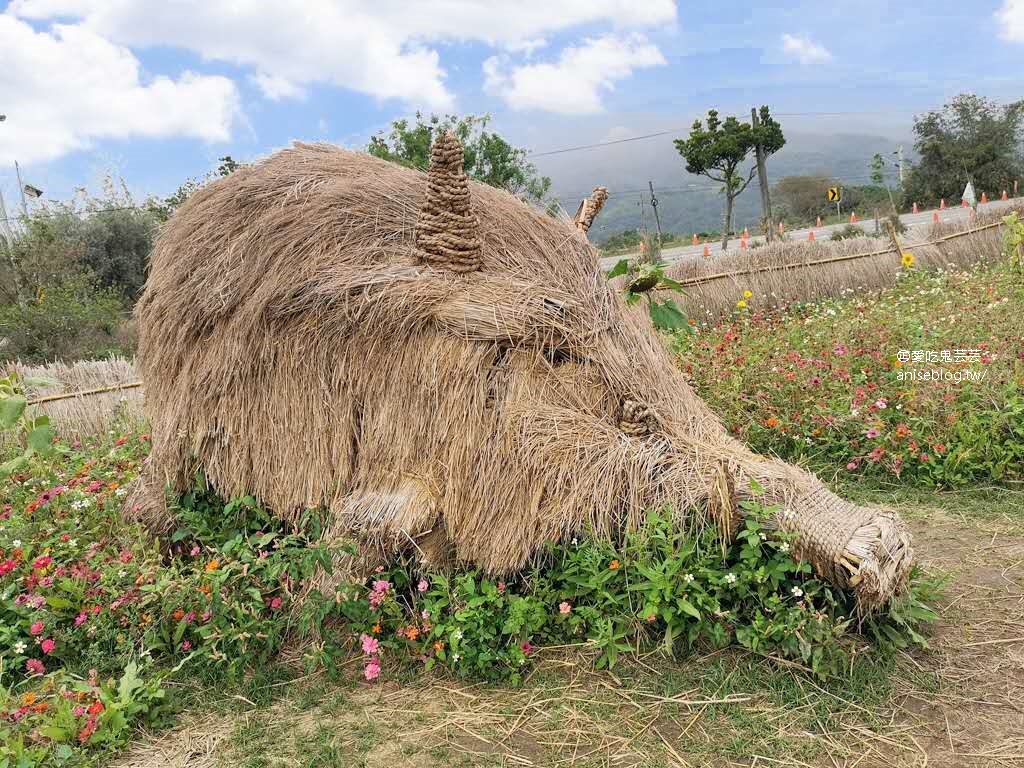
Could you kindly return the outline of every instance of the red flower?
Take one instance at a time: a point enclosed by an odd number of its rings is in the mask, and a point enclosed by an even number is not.
[[[33,563],[32,566],[35,569],[42,569],[48,567],[52,562],[52,557],[48,555],[38,557]]]

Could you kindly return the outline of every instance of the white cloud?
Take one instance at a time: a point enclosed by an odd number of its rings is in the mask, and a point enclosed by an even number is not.
[[[18,160],[26,164],[53,159],[104,138],[188,136],[210,141],[227,140],[238,108],[236,86],[228,78],[184,72],[177,80],[159,76],[143,83],[138,61],[128,49],[115,45],[83,26],[57,24],[48,32],[38,32],[28,24],[8,15],[0,15],[0,49],[3,53],[3,67],[0,71],[0,104],[8,118],[0,127],[0,164]]]
[[[348,88],[382,99],[397,98],[409,104],[432,109],[448,109],[454,105],[437,52],[427,47],[429,42],[470,41],[514,51],[530,51],[543,42],[546,35],[584,24],[609,23],[618,28],[638,28],[669,24],[675,21],[675,0],[559,0],[522,0],[498,3],[491,0],[439,0],[430,3],[399,0],[235,0],[229,3],[201,0],[13,0],[10,12],[35,20],[74,19],[117,43],[132,46],[171,46],[190,50],[207,59],[228,62],[255,70],[256,81],[269,98],[283,98],[309,84],[320,83]]]
[[[1024,43],[1024,0],[1004,0],[1003,5],[996,15],[996,20],[1000,27],[1000,36],[1008,41]]]
[[[484,62],[485,87],[498,94],[515,110],[536,109],[565,114],[588,114],[602,111],[602,92],[613,90],[616,82],[630,76],[635,69],[664,65],[666,61],[658,48],[640,36],[624,38],[614,35],[585,40],[581,45],[563,49],[557,61],[513,66],[499,57],[492,57]]]
[[[821,45],[812,41],[806,37],[797,36],[786,33],[782,35],[782,48],[784,52],[797,58],[802,65],[828,62],[832,59],[831,53]]]

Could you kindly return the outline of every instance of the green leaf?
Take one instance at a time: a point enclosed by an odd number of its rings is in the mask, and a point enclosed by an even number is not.
[[[0,400],[0,428],[7,429],[13,428],[23,413],[27,405],[27,401],[25,397],[21,395],[14,395]]]
[[[30,432],[26,440],[28,447],[39,453],[46,453],[52,447],[53,431],[49,426],[44,425],[37,427]]]
[[[615,264],[615,265],[607,274],[606,276],[609,280],[621,275],[627,274],[629,268],[628,259],[622,259]]]
[[[65,729],[55,726],[48,726],[39,729],[39,733],[44,736],[55,741],[62,741],[66,739],[68,735],[67,731]]]
[[[73,607],[73,603],[68,599],[56,596],[50,596],[46,598],[47,605],[57,610],[62,610]]]
[[[651,301],[649,305],[649,310],[652,322],[657,329],[665,331],[677,331],[688,327],[687,318],[672,299],[668,299],[663,302]]]
[[[677,599],[677,605],[681,611],[689,615],[695,619],[700,620],[701,616],[700,612],[686,599]]]

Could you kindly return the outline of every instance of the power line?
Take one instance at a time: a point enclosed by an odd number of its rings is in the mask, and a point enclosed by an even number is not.
[[[684,128],[675,128],[657,132],[619,139],[538,152],[531,152],[526,155],[529,157],[540,157],[616,145],[624,143],[659,137],[688,131],[689,127]],[[773,113],[778,117],[796,117],[817,116],[822,117],[891,114],[913,114],[905,110],[862,110],[864,111],[800,112],[793,112]]]

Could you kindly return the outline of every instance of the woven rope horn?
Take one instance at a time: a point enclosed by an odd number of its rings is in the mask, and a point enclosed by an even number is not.
[[[575,226],[585,234],[588,232],[594,220],[603,207],[608,197],[608,191],[606,187],[598,186],[593,191],[590,197],[584,199],[581,203],[574,218]]]
[[[461,273],[479,270],[481,266],[481,242],[479,234],[479,221],[471,209],[469,184],[464,169],[463,146],[451,132],[444,132],[433,143],[427,178],[427,192],[418,217],[415,236],[415,244],[420,261],[431,266]]]

